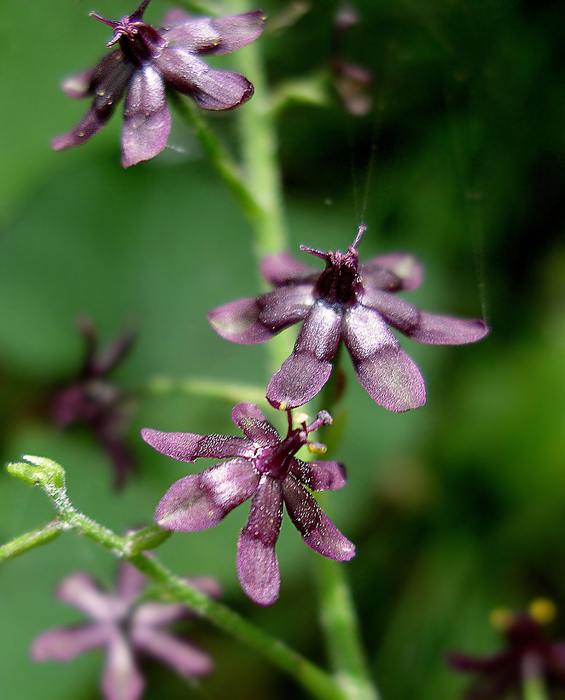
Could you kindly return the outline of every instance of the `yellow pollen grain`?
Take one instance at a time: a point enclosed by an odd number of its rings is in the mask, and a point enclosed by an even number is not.
[[[327,446],[321,443],[308,443],[308,450],[313,453],[316,454],[322,454],[326,452],[327,450]]]
[[[303,412],[294,412],[293,417],[294,421],[300,424],[309,422],[309,416],[307,413]]]
[[[528,611],[533,620],[541,624],[546,624],[550,622],[555,618],[556,612],[556,606],[551,600],[544,598],[537,598],[530,603]]]

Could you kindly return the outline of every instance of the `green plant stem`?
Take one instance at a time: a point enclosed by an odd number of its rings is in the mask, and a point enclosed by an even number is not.
[[[358,620],[347,577],[343,563],[320,557],[316,557],[316,569],[320,606],[320,619],[334,676],[348,700],[379,700],[379,694],[368,672],[362,642],[360,636]]]
[[[522,664],[522,672],[523,682],[524,700],[549,700],[549,696],[545,684],[542,671],[542,665],[539,658],[535,654],[525,655]]]
[[[247,218],[253,221],[259,217],[259,206],[251,190],[247,185],[238,166],[202,116],[202,112],[192,101],[182,99],[177,93],[171,92],[170,100],[180,115],[193,129],[207,157],[221,178],[226,184]]]
[[[380,696],[368,670],[360,632],[360,627],[345,568],[346,564],[317,556],[316,561],[316,577],[319,593],[320,617],[332,669],[342,689],[351,700],[379,700]],[[332,374],[320,396],[320,407],[332,413],[338,393],[338,378],[340,361],[343,354],[340,346],[334,358]]]
[[[219,380],[214,380],[195,378],[190,377],[177,379],[172,377],[162,376],[157,376],[147,382],[141,389],[145,394],[158,395],[176,393],[200,396],[233,402],[247,401],[254,403],[260,403],[265,401],[265,393],[263,387],[227,382]]]
[[[64,528],[63,522],[56,518],[45,525],[30,532],[20,536],[0,547],[0,561],[6,561],[30,550],[38,546],[48,543],[57,537]]]

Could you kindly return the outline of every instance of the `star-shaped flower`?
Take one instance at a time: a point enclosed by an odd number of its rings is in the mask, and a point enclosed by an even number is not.
[[[253,95],[253,86],[245,77],[235,72],[212,69],[200,59],[201,54],[215,55],[229,53],[247,45],[259,37],[264,28],[265,16],[261,10],[231,17],[194,19],[178,11],[173,11],[165,18],[167,26],[157,29],[143,21],[143,14],[151,0],[144,0],[135,12],[117,21],[104,19],[94,12],[90,14],[114,29],[113,37],[107,46],[119,45],[93,68],[80,73],[63,84],[63,90],[72,98],[93,97],[91,109],[73,130],[51,142],[54,150],[62,150],[82,144],[102,129],[110,118],[117,104],[125,94],[124,123],[122,138],[123,166],[127,167],[153,157],[165,148],[171,125],[170,115],[166,103],[166,87],[190,96],[202,108],[208,110],[228,110],[241,105]]]
[[[308,489],[319,491],[341,488],[345,483],[345,470],[342,464],[329,461],[304,462],[294,457],[301,446],[308,444],[313,451],[323,451],[323,446],[308,441],[308,434],[320,426],[331,422],[331,417],[323,410],[309,426],[304,420],[299,428],[292,429],[292,417],[288,411],[288,432],[283,440],[254,404],[241,403],[234,407],[231,418],[241,429],[246,437],[184,433],[167,433],[149,429],[142,430],[142,438],[160,452],[176,460],[191,462],[200,457],[229,458],[227,462],[217,464],[198,474],[186,476],[171,486],[156,508],[155,520],[161,527],[175,531],[199,531],[216,525],[233,509],[252,496],[249,518],[239,534],[237,557],[238,578],[245,593],[259,605],[270,605],[277,599],[280,585],[280,576],[275,550],[283,515],[283,504],[303,539],[312,549],[326,557],[342,561],[352,559],[355,547],[335,526],[322,511]]]
[[[128,422],[128,393],[108,380],[108,376],[130,351],[136,334],[128,330],[122,334],[104,350],[100,350],[96,331],[90,319],[84,318],[79,321],[79,331],[84,338],[85,350],[81,369],[77,379],[59,388],[54,395],[51,404],[51,413],[53,421],[62,428],[74,424],[85,424],[90,428],[110,458],[114,467],[115,485],[118,489],[124,486],[126,479],[136,468],[133,454],[122,438]]]
[[[321,273],[297,261],[285,252],[263,260],[262,273],[275,289],[256,298],[241,299],[210,312],[208,317],[214,329],[224,338],[236,343],[253,344],[268,340],[284,329],[298,322],[303,322],[293,352],[268,384],[267,398],[273,406],[282,410],[301,406],[318,394],[331,374],[333,359],[341,339],[349,351],[358,380],[367,392],[379,405],[397,413],[424,405],[426,398],[425,383],[417,366],[403,350],[389,326],[421,343],[456,345],[478,341],[489,332],[484,321],[460,319],[423,312],[397,296],[395,292],[412,290],[419,286],[422,276],[421,264],[410,255],[394,254],[374,258],[359,266],[357,247],[366,228],[361,226],[354,242],[346,251],[324,252],[301,246],[302,250],[325,260],[326,268]]]
[[[490,655],[476,656],[453,652],[448,655],[448,663],[453,669],[474,675],[474,681],[463,696],[469,700],[489,700],[524,697],[524,685],[532,681],[537,684],[541,683],[548,690],[547,698],[562,697],[562,695],[553,695],[556,691],[565,689],[565,642],[552,642],[545,638],[542,626],[553,618],[555,610],[552,602],[545,599],[536,599],[530,606],[528,612],[500,610],[494,612],[492,618],[493,624],[503,633],[505,640],[505,650]]]
[[[134,660],[138,653],[150,655],[175,669],[179,674],[188,677],[205,676],[213,670],[210,657],[189,641],[172,636],[161,627],[190,615],[186,607],[177,603],[163,603],[151,600],[137,601],[145,586],[145,577],[132,565],[122,562],[119,569],[116,593],[104,593],[87,573],[78,572],[66,577],[59,586],[56,594],[61,601],[78,608],[93,619],[90,623],[50,630],[39,636],[32,645],[31,654],[34,660],[41,661],[48,660],[69,661],[85,651],[99,647],[106,647],[106,665],[102,680],[102,690],[106,700],[136,700],[141,697],[145,682]],[[195,587],[215,597],[220,594],[219,586],[213,579],[201,577],[187,580]]]

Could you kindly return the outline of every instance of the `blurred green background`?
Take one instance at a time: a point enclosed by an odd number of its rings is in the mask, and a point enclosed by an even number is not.
[[[386,700],[445,700],[458,697],[466,681],[445,668],[444,655],[450,649],[487,653],[498,645],[487,615],[496,606],[523,608],[536,596],[549,596],[562,611],[550,633],[565,639],[565,362],[565,242],[564,238],[565,118],[564,3],[536,0],[356,0],[360,23],[346,33],[342,54],[371,71],[373,110],[363,118],[349,116],[334,99],[325,108],[296,104],[283,115],[280,144],[291,243],[327,249],[344,248],[351,242],[362,214],[369,228],[361,247],[361,258],[397,250],[414,252],[425,263],[425,284],[407,297],[426,310],[464,316],[487,315],[493,334],[477,345],[453,348],[428,347],[401,341],[426,376],[429,398],[425,408],[395,416],[374,405],[356,382],[346,361],[347,393],[336,411],[334,428],[321,435],[348,468],[348,485],[328,498],[327,512],[359,549],[347,567],[360,612],[369,662]],[[70,497],[79,509],[118,531],[149,523],[158,498],[187,468],[154,452],[138,438],[141,426],[205,433],[235,431],[227,402],[175,394],[144,397],[136,407],[128,437],[141,469],[122,494],[114,493],[109,461],[88,431],[54,429],[45,407],[52,385],[76,373],[82,355],[75,319],[91,315],[106,343],[133,321],[140,335],[131,356],[115,377],[131,390],[144,389],[154,376],[199,377],[266,385],[266,348],[229,345],[209,329],[205,312],[260,288],[248,225],[176,113],[169,149],[152,161],[124,171],[119,164],[120,114],[86,146],[62,153],[51,152],[48,140],[72,127],[88,107],[64,97],[59,80],[94,63],[103,53],[109,30],[87,16],[91,8],[114,19],[134,10],[131,3],[111,1],[2,0],[0,150],[0,441],[3,461],[34,453],[57,460],[67,469]],[[95,572],[103,584],[112,585],[116,563],[105,550],[66,533],[51,544],[3,565],[0,571],[0,697],[4,700],[89,700],[97,697],[102,654],[90,653],[67,665],[31,663],[27,654],[32,639],[47,628],[80,621],[80,613],[53,600],[52,592],[60,578],[77,569]],[[171,537],[159,553],[180,575],[209,574],[221,580],[227,602],[313,659],[324,663],[312,575],[315,556],[286,522],[278,546],[282,577],[281,599],[270,609],[255,608],[240,592],[235,573],[235,543],[248,508],[242,506],[213,531]],[[302,697],[292,682],[257,656],[204,623],[193,622],[188,632],[216,658],[217,674],[194,688],[149,662],[147,697],[268,698]],[[289,29],[267,32],[262,40],[272,84],[327,72],[332,58],[334,2],[312,0],[309,11]],[[44,494],[0,473],[0,543],[33,528],[52,516]],[[236,148],[236,113],[209,117],[230,147]],[[272,0],[262,3],[274,25],[291,3]],[[154,0],[145,18],[156,25],[168,5]]]

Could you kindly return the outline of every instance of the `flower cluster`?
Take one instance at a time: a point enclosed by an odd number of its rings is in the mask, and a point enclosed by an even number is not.
[[[448,664],[456,670],[472,674],[476,677],[464,696],[469,700],[493,700],[511,697],[523,697],[525,684],[532,680],[547,686],[548,690],[552,692],[558,689],[565,690],[565,643],[547,641],[542,626],[553,618],[555,610],[552,602],[544,599],[536,599],[530,606],[528,611],[515,611],[497,610],[493,615],[493,623],[504,635],[505,647],[502,651],[486,656],[476,656],[453,652],[448,655]]]
[[[91,623],[49,630],[38,637],[32,645],[31,654],[36,661],[52,660],[67,661],[88,650],[100,647],[106,648],[106,665],[102,680],[102,690],[106,700],[138,700],[143,693],[144,681],[135,661],[137,654],[148,654],[172,667],[183,677],[196,677],[208,675],[213,667],[210,657],[190,641],[172,636],[161,627],[190,615],[186,607],[177,603],[163,603],[152,600],[137,602],[145,587],[145,578],[135,567],[123,561],[119,569],[116,593],[106,593],[99,588],[89,575],[79,572],[72,574],[63,580],[56,591],[60,600],[81,610],[92,619]],[[213,597],[219,596],[221,591],[216,581],[205,577],[187,579],[196,588]]]
[[[134,332],[126,331],[105,349],[100,350],[96,331],[90,319],[84,318],[80,320],[78,328],[84,340],[85,348],[81,369],[76,379],[59,388],[54,395],[51,404],[51,413],[54,423],[62,427],[80,423],[88,426],[110,458],[114,469],[115,488],[123,487],[128,476],[135,470],[136,466],[132,452],[123,440],[123,434],[128,422],[127,405],[129,398],[127,392],[108,380],[108,376],[125,357],[131,349],[135,336]]]
[[[233,17],[193,19],[178,10],[167,15],[164,28],[157,29],[142,20],[150,0],[144,0],[135,12],[118,21],[108,20],[95,13],[90,14],[114,29],[113,36],[107,47],[118,46],[93,68],[80,73],[63,84],[63,90],[72,98],[93,97],[92,107],[75,128],[51,142],[54,150],[62,150],[81,145],[101,130],[111,117],[117,104],[125,95],[124,124],[122,138],[123,166],[127,167],[152,158],[165,148],[172,121],[166,103],[166,89],[170,88],[190,97],[202,108],[208,110],[228,110],[240,106],[253,95],[253,86],[245,77],[235,72],[211,69],[199,56],[226,54],[241,48],[257,39],[264,28],[265,17],[261,10]]]
[[[358,380],[373,400],[388,410],[398,412],[422,406],[426,399],[425,383],[418,368],[400,346],[389,325],[419,343],[457,345],[478,341],[489,332],[483,320],[458,319],[424,312],[396,296],[395,292],[412,290],[418,287],[422,279],[421,265],[413,256],[398,254],[377,257],[360,266],[357,249],[366,227],[361,226],[353,243],[346,251],[324,252],[301,246],[301,250],[321,258],[327,263],[324,272],[316,271],[284,253],[265,258],[262,268],[263,276],[275,289],[254,299],[242,299],[210,312],[207,316],[215,330],[224,338],[236,343],[252,344],[264,342],[292,324],[303,322],[292,354],[272,378],[267,389],[267,398],[273,406],[282,410],[301,406],[317,395],[330,377],[332,361],[341,339],[349,351]]]
[[[308,441],[308,434],[331,421],[329,414],[323,410],[309,426],[304,419],[300,427],[292,429],[292,416],[288,411],[288,432],[283,440],[254,404],[241,403],[233,408],[232,419],[244,433],[244,438],[212,434],[205,436],[189,433],[169,433],[148,429],[142,431],[143,439],[160,452],[177,460],[191,462],[198,458],[230,458],[226,462],[209,467],[199,474],[186,476],[172,485],[156,507],[155,520],[161,527],[175,531],[199,531],[215,526],[233,509],[252,497],[249,517],[239,536],[237,555],[238,578],[245,593],[258,604],[269,605],[277,600],[280,584],[279,570],[275,550],[283,514],[283,503],[293,523],[306,543],[315,551],[331,559],[342,561],[352,559],[355,549],[322,511],[308,489],[319,491],[341,488],[345,483],[345,469],[340,463],[328,461],[304,462],[294,456],[306,444],[314,451],[323,451],[323,446]]]

